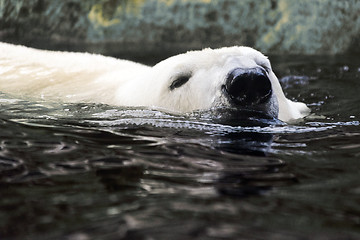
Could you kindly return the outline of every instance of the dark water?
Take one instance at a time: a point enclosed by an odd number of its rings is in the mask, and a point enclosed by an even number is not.
[[[343,56],[331,57],[274,57],[270,58],[289,98],[308,103],[314,114],[302,121],[286,124],[273,120],[260,120],[239,126],[221,121],[204,112],[185,116],[176,116],[152,110],[124,108],[92,104],[71,104],[63,105],[41,102],[29,102],[0,94],[0,239],[253,239],[360,239],[360,60],[356,57]]]

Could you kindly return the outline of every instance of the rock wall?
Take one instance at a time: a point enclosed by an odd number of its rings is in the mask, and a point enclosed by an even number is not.
[[[48,0],[0,0],[0,40],[19,43],[42,48],[62,48],[70,50],[93,51],[104,53],[140,52],[142,53],[168,51],[176,52],[189,49],[237,45],[245,45],[254,47],[266,53],[289,54],[340,54],[350,52],[360,52],[360,0],[228,0],[71,0],[52,1]]]

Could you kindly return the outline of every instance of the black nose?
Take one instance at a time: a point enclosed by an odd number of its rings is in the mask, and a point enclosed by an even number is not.
[[[225,91],[233,103],[243,106],[248,106],[260,104],[267,102],[271,98],[272,90],[271,83],[268,77],[266,72],[261,68],[256,68],[246,69],[238,68],[230,72],[223,87]]]

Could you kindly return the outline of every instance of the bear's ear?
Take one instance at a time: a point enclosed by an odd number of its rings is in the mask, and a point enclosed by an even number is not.
[[[191,73],[184,75],[180,75],[175,78],[172,82],[169,88],[171,89],[169,90],[175,90],[173,89],[178,88],[185,84],[187,82],[188,82],[192,75],[191,74]]]

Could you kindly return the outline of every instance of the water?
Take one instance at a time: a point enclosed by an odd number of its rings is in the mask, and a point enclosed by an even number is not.
[[[271,60],[289,98],[308,103],[314,113],[304,120],[286,124],[270,119],[258,119],[242,122],[240,126],[207,113],[196,113],[183,116],[173,115],[157,111],[134,108],[122,108],[97,104],[61,104],[41,102],[30,102],[1,94],[0,126],[0,239],[243,239],[360,239],[360,93],[360,62],[358,58],[349,56],[324,57],[272,56]]]

